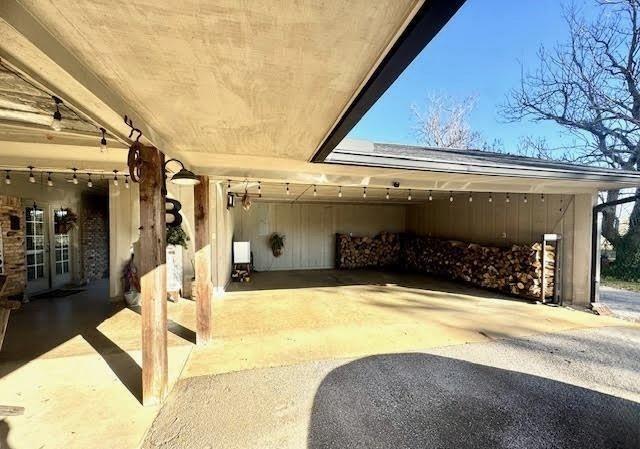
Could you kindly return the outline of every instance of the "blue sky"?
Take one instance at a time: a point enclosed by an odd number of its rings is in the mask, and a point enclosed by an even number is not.
[[[469,124],[488,141],[500,138],[506,151],[515,151],[521,136],[543,136],[551,146],[571,142],[558,125],[532,122],[506,123],[500,116],[498,110],[510,88],[518,86],[520,80],[521,66],[533,68],[537,66],[537,50],[541,44],[551,48],[556,42],[565,42],[568,34],[562,15],[562,2],[558,0],[468,0],[462,8],[421,53],[350,133],[349,137],[365,139],[382,142],[416,143],[412,130],[410,104],[423,102],[429,92],[439,92],[458,98],[477,95],[477,103]],[[575,0],[574,3],[585,8],[585,12],[593,12],[592,2]]]

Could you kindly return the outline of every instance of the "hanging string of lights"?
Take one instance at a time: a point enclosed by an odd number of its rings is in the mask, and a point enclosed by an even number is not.
[[[52,107],[53,109],[50,126],[54,131],[59,132],[63,130],[63,116],[60,108],[63,107],[75,116],[78,120],[95,128],[100,133],[99,148],[101,152],[106,152],[108,148],[106,138],[108,134],[107,130],[81,114],[73,108],[68,105],[58,96],[43,88],[15,69],[0,58],[0,66],[4,69],[9,72],[34,89],[47,96],[50,96],[53,101]]]
[[[313,197],[317,198],[319,195],[319,187],[325,191],[330,188],[337,188],[337,198],[343,198],[343,185],[330,185],[324,184],[319,186],[316,184],[294,184],[293,186],[305,186],[305,191],[311,190]],[[384,192],[384,198],[388,200],[392,199],[392,193],[390,188],[384,187],[361,186],[361,196],[363,200],[370,198],[370,192],[379,190]],[[249,194],[248,180],[242,180],[242,192],[232,192],[231,181],[229,178],[227,181],[227,192],[233,195],[244,195]],[[284,183],[273,182],[273,183],[263,183],[268,185],[279,185],[284,187],[284,195],[291,196],[292,192],[292,184],[288,182]],[[414,198],[414,188],[403,189],[395,188],[397,190],[403,190],[407,193],[406,200],[411,202]],[[263,198],[263,193],[262,189],[263,185],[262,181],[254,181],[257,185],[257,198]],[[431,189],[423,191],[428,194],[424,198],[430,202],[434,201],[434,191]],[[476,198],[475,195],[478,192],[470,191],[467,198],[468,203],[473,203]],[[451,204],[455,202],[457,192],[449,191],[448,199]],[[486,192],[488,202],[493,204],[494,196],[494,192]],[[529,195],[526,193],[522,193],[522,202],[526,205],[529,201]],[[505,193],[505,203],[511,203],[511,193]],[[545,202],[545,194],[540,194],[540,202]],[[296,188],[296,200],[302,196],[302,194],[298,194]],[[358,188],[358,186],[347,186],[352,189]],[[376,196],[374,193],[373,197],[375,200]],[[114,177],[114,183],[117,182]]]
[[[49,187],[55,187],[55,175],[67,175],[71,174],[71,177],[64,180],[75,185],[80,185],[80,177],[78,173],[79,169],[74,167],[66,170],[48,168],[38,169],[31,165],[24,168],[16,167],[0,167],[0,170],[4,170],[5,174],[4,185],[11,185],[13,181],[12,176],[13,173],[23,173],[27,174],[27,182],[34,184],[38,182],[36,175],[40,173],[41,177],[40,183]],[[99,176],[103,178],[110,171],[99,170],[95,170],[90,172],[83,172],[86,176],[86,187],[91,188],[95,185],[93,176]],[[114,173],[113,183],[114,187],[119,185],[117,176],[119,172],[118,170],[112,170],[111,173]],[[124,175],[124,188],[130,188],[129,175]],[[46,182],[44,177],[46,173]]]

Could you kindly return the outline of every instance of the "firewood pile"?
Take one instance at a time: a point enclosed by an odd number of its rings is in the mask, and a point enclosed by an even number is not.
[[[372,237],[353,237],[347,234],[336,234],[336,267],[340,269],[373,268],[390,267],[397,266],[400,261],[401,250],[400,235],[393,233],[384,232]]]
[[[541,242],[528,245],[516,245],[506,248],[493,247],[421,236],[400,236],[399,234],[383,233],[375,237],[352,237],[342,234],[336,235],[336,253],[337,267],[347,269],[381,267],[393,267],[407,271],[427,273],[455,280],[461,280],[480,287],[496,290],[523,297],[542,299],[542,272],[545,271],[545,297],[552,297],[554,288],[555,255],[553,246],[547,246],[543,264],[543,251]]]

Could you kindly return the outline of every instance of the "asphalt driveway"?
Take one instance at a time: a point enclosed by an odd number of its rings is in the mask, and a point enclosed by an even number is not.
[[[452,346],[421,352],[380,355],[348,360],[329,360],[276,368],[257,369],[219,375],[194,377],[181,380],[162,409],[144,443],[145,448],[514,448],[640,448],[640,327],[608,327]]]

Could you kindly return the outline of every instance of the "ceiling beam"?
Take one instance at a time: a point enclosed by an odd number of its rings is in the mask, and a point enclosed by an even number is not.
[[[24,58],[19,49],[0,44],[0,57],[39,86],[62,99],[69,106],[76,109],[96,124],[104,127],[120,141],[131,143],[128,137],[130,129],[123,121],[124,114],[132,118],[134,125],[143,132],[143,143],[155,146],[166,154],[171,152],[170,147],[162,135],[142,120],[141,116],[120,96],[108,87],[62,44],[33,16],[16,0],[3,0],[0,4],[0,18],[44,56],[40,58]],[[52,82],[47,75],[47,70],[56,70],[57,82]],[[95,104],[97,99],[101,107],[99,112],[87,107],[86,104]],[[61,83],[60,71],[66,75],[70,82]],[[87,93],[95,98],[86,98]],[[51,63],[56,65],[51,68]]]
[[[406,68],[444,26],[465,2],[465,0],[430,0],[425,2],[359,93],[331,131],[318,148],[310,162],[322,162],[347,135],[366,113],[386,91]]]

